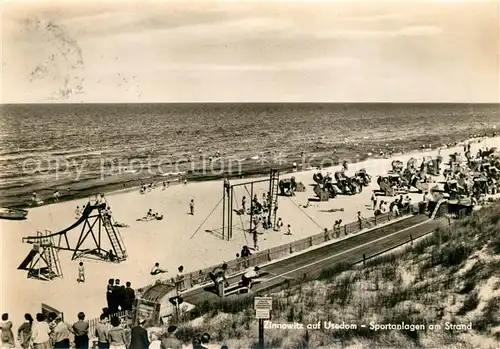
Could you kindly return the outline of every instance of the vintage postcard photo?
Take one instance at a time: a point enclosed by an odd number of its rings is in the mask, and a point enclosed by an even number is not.
[[[2,2],[2,72],[0,116],[0,328],[2,348],[45,349],[224,349],[436,348],[445,349],[500,348],[500,79],[500,1],[195,1],[6,1]]]

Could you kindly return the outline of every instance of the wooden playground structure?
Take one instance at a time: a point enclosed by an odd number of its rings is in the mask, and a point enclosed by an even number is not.
[[[36,278],[42,280],[50,280],[63,276],[58,255],[59,250],[73,251],[72,260],[83,258],[88,258],[117,263],[127,260],[127,252],[119,231],[110,213],[107,209],[108,206],[103,196],[99,199],[97,196],[90,198],[79,219],[71,226],[54,234],[47,230],[32,236],[23,237],[22,241],[33,245],[32,249],[17,269],[28,271],[28,278]],[[82,226],[79,237],[76,243],[70,241],[67,233],[81,225]],[[88,241],[93,244],[91,248],[87,248],[82,245]],[[106,246],[112,248],[104,248],[105,242],[110,242]]]

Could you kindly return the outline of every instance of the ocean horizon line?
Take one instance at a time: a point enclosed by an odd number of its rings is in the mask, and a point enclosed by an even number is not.
[[[13,106],[36,105],[277,105],[281,104],[292,105],[496,105],[500,106],[500,102],[410,102],[382,102],[378,101],[370,102],[348,102],[350,101],[342,102],[288,102],[284,101],[276,102],[257,101],[253,102],[237,102],[233,101],[229,102],[217,101],[201,101],[179,102],[162,102],[155,101],[151,102],[40,102],[6,103],[0,103],[0,106]]]

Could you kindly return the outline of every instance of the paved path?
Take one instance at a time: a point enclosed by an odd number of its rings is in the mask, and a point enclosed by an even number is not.
[[[316,276],[325,268],[331,267],[337,263],[344,262],[354,263],[362,259],[364,253],[367,257],[410,240],[410,235],[415,239],[439,227],[447,226],[449,221],[445,218],[430,220],[426,215],[417,215],[373,230],[368,232],[299,254],[280,261],[278,261],[261,268],[267,275],[262,278],[262,282],[253,286],[253,294],[278,286],[288,279]],[[198,304],[206,300],[218,300],[218,296],[201,288],[186,290],[182,295],[185,301],[192,304]],[[234,276],[227,279],[232,284],[238,282],[241,276]]]

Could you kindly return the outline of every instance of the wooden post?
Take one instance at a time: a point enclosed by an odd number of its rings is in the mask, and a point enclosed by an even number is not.
[[[253,183],[251,183],[250,200],[250,216],[249,231],[252,232],[253,226],[253,195],[254,197],[253,190]]]
[[[233,225],[232,223],[233,211],[234,191],[233,187],[230,187],[230,205],[228,208],[228,212],[230,219],[230,233],[228,237],[228,242],[232,237],[232,229]]]
[[[346,237],[347,235],[347,225],[344,225],[344,233]]]
[[[268,250],[267,253],[267,257],[268,261],[269,261],[273,260],[271,258],[270,250]]]
[[[258,348],[260,349],[264,349],[264,321],[263,319],[259,319],[259,341]]]
[[[413,245],[413,239],[411,233],[410,235],[410,243],[412,247]]]
[[[292,244],[289,245],[289,251],[291,255],[293,253]]]
[[[226,197],[226,191],[224,185],[223,187],[223,204],[222,213],[223,217],[222,226],[222,238],[224,241],[225,229],[225,222],[226,218],[225,211],[226,201],[225,203]]]
[[[364,253],[363,255],[363,267],[365,267],[366,260],[366,256]]]
[[[309,239],[310,245],[312,248],[313,244],[313,238],[311,237]]]

